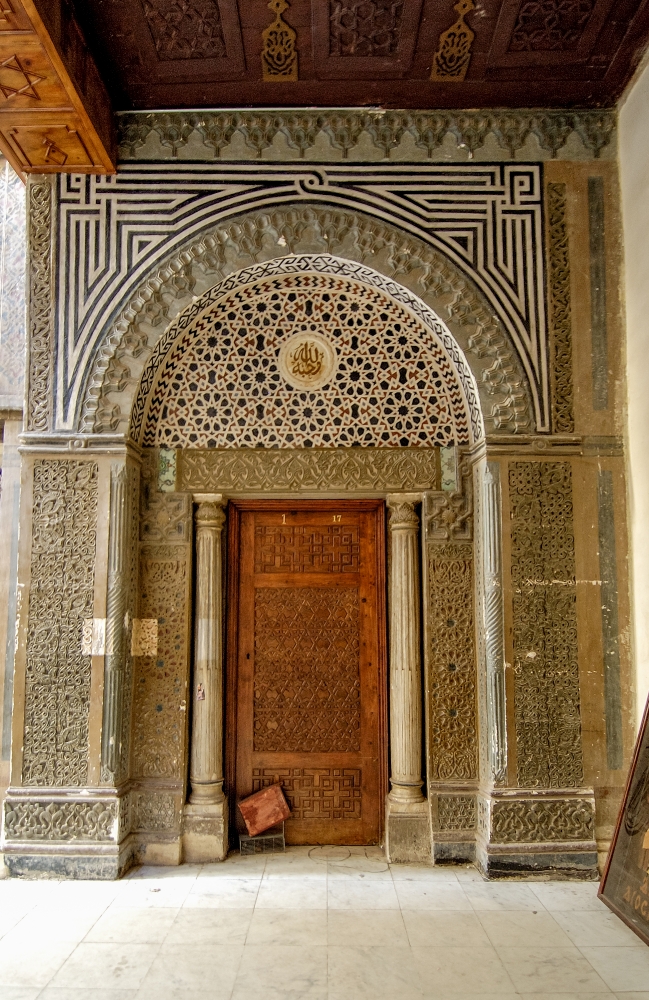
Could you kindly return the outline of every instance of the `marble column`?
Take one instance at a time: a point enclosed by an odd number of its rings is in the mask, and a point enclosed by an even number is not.
[[[411,861],[430,857],[430,835],[428,831],[427,803],[422,793],[422,690],[421,663],[419,544],[419,519],[415,507],[420,495],[403,494],[388,496],[390,551],[390,603],[389,608],[390,642],[389,670],[390,682],[390,739],[391,787],[388,797],[386,813],[386,843],[389,857],[394,861]]]
[[[183,839],[183,853],[186,860],[197,861],[220,860],[227,855],[227,805],[223,789],[223,602],[222,584],[223,570],[222,537],[225,516],[223,508],[225,502],[221,494],[195,494],[195,529],[196,586],[195,601],[195,646],[192,688],[192,715],[189,804],[185,808]]]
[[[110,513],[107,594],[106,641],[101,756],[101,780],[105,783],[114,783],[118,776],[122,751],[121,740],[124,676],[126,652],[125,643],[128,581],[126,557],[127,553],[129,522],[134,513],[130,510],[128,491],[128,471],[126,465],[115,463],[111,468]]]

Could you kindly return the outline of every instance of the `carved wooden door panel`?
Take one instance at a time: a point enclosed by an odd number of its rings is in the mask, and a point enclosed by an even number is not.
[[[243,827],[236,801],[279,779],[293,813],[285,825],[288,844],[370,844],[379,842],[385,786],[385,647],[383,502],[371,501],[346,502],[316,501],[292,503],[255,501],[230,504],[230,603],[228,677],[228,731],[237,737],[228,741],[228,771],[233,820],[239,830]]]

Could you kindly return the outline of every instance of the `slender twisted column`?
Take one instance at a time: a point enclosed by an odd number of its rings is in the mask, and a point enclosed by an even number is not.
[[[391,734],[391,789],[388,799],[397,807],[407,807],[422,802],[422,728],[418,543],[419,520],[411,497],[394,495],[388,498],[390,513],[389,527],[391,544],[390,591],[390,712]]]
[[[487,463],[482,482],[482,517],[484,573],[484,625],[487,683],[488,742],[490,765],[494,781],[498,784],[506,782],[507,754],[505,702],[504,630],[501,560],[501,512],[499,470],[497,463]]]
[[[106,643],[101,758],[101,781],[110,781],[114,779],[120,754],[119,735],[122,708],[125,647],[126,585],[126,554],[128,519],[131,513],[128,508],[127,485],[127,470],[125,465],[113,464],[111,471],[110,522],[109,539],[107,601]]]
[[[194,496],[197,506],[195,514],[196,538],[196,582],[195,649],[190,779],[191,787],[190,804],[217,804],[223,802],[223,655],[222,614],[222,531],[225,520],[223,496],[214,494],[199,494]]]

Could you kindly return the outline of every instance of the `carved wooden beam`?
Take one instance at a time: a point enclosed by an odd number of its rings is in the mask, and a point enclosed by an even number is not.
[[[112,112],[108,94],[87,46],[79,25],[66,2],[45,3],[41,0],[0,0],[0,148],[18,173],[115,173],[115,165]]]

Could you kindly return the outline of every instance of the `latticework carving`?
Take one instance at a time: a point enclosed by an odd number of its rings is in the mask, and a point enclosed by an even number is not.
[[[311,206],[254,213],[212,231],[169,260],[141,286],[102,347],[92,376],[82,428],[97,431],[126,429],[131,409],[133,387],[160,336],[160,326],[192,302],[195,282],[213,275],[222,278],[255,260],[263,249],[264,256],[279,257],[298,254],[306,246],[353,261],[371,261],[382,273],[408,287],[453,324],[462,349],[469,355],[482,387],[482,409],[494,428],[503,431],[523,430],[534,423],[521,365],[509,340],[479,292],[446,257],[396,228],[358,214]],[[123,375],[116,381],[111,373],[116,366]],[[296,256],[286,262],[287,270],[296,265]]]
[[[242,287],[210,305],[186,326],[166,350],[160,346],[158,367],[153,378],[145,372],[143,385],[152,380],[143,439],[144,446],[209,447],[413,446],[469,444],[477,417],[470,412],[457,374],[443,344],[441,323],[438,331],[431,330],[387,295],[360,282],[330,274],[287,274]],[[288,383],[280,371],[277,354],[295,333],[317,331],[332,345],[338,360],[332,382],[311,392]]]
[[[549,183],[547,187],[549,283],[551,348],[552,360],[551,378],[552,390],[552,416],[553,430],[557,433],[574,433],[574,396],[572,364],[571,278],[568,235],[566,216],[567,201],[565,184]]]
[[[137,792],[132,795],[132,827],[134,831],[162,831],[174,829],[179,825],[174,796],[168,792]]]
[[[29,287],[28,296],[29,338],[27,430],[44,432],[49,428],[51,419],[51,389],[53,346],[53,305],[51,231],[52,221],[52,183],[46,179],[36,183],[30,183],[28,190],[28,275]]]
[[[429,676],[430,756],[430,777],[436,780],[475,778],[477,771],[476,681],[474,647],[474,616],[473,551],[471,543],[451,542],[441,544],[429,542],[427,546],[428,574],[428,654]]]
[[[153,542],[181,542],[188,541],[188,529],[191,499],[187,496],[168,494],[162,495],[154,492],[154,484],[145,484],[140,525],[140,536],[142,541]]]
[[[282,768],[253,768],[253,792],[280,781],[291,809],[291,818],[297,820],[360,820],[362,816],[362,771],[356,768],[306,768],[302,769]]]
[[[159,60],[177,60],[203,58],[223,58],[227,55],[219,8],[217,0],[142,0],[142,4]]]
[[[522,843],[576,841],[592,841],[594,837],[594,818],[592,804],[586,800],[565,800],[530,800],[503,802],[495,802],[492,806],[492,841],[499,843]]]
[[[509,50],[513,52],[532,51],[570,51],[576,48],[594,10],[595,0],[527,0],[521,5],[509,44]]]
[[[81,654],[83,621],[93,615],[97,503],[97,465],[92,462],[57,460],[37,460],[34,465],[31,570],[27,635],[23,764],[24,785],[76,786],[86,784],[88,779],[88,720],[91,672],[90,658]]]
[[[360,641],[359,596],[357,588],[264,588],[255,590],[254,751],[318,753],[360,751]]]
[[[396,53],[400,38],[403,10],[403,0],[344,0],[330,0],[330,32],[329,49],[330,55],[340,57],[381,57],[392,56]]]
[[[133,774],[143,777],[183,778],[185,765],[186,705],[188,674],[187,638],[190,627],[188,588],[191,569],[189,547],[185,545],[144,545],[140,547],[140,612],[145,617],[158,620],[158,643],[156,655],[135,657],[132,748]]]
[[[82,841],[101,842],[116,840],[117,814],[115,801],[84,802],[74,801],[44,801],[26,802],[6,801],[5,806],[5,834],[8,839],[17,840],[60,841]]]
[[[434,449],[298,449],[292,450],[228,449],[203,451],[193,450],[179,452],[177,489],[196,492],[208,490],[215,484],[223,491],[324,491],[374,491],[386,493],[400,491],[419,491],[439,488]]]
[[[439,796],[437,800],[438,812],[438,821],[437,826],[440,831],[462,831],[475,829],[477,820],[475,796]]]
[[[360,571],[360,532],[358,526],[329,525],[320,527],[304,526],[257,526],[255,530],[255,573],[342,573],[349,572],[356,573]]]
[[[515,686],[515,712],[518,782],[523,786],[576,787],[583,783],[576,611],[576,592],[571,469],[570,462],[511,462],[509,469],[509,486],[511,517],[511,565],[513,600],[513,631]]]

